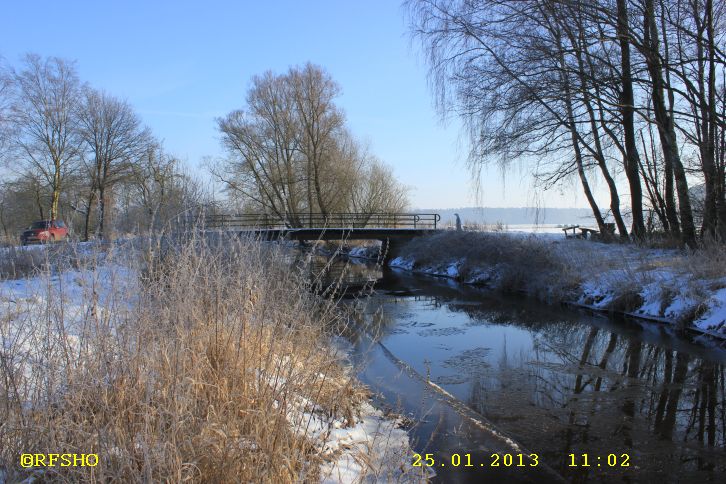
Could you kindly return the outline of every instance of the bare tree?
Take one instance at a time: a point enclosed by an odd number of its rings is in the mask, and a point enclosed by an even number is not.
[[[576,61],[573,68],[577,82],[575,90],[585,114],[584,122],[589,124],[590,144],[585,146],[597,163],[609,189],[610,197],[610,210],[621,237],[626,237],[628,232],[621,214],[619,193],[614,178],[608,165],[606,140],[609,135],[617,147],[617,137],[611,136],[612,130],[604,126],[607,112],[603,105],[603,93],[608,87],[601,79],[603,71],[608,72],[608,65],[601,60],[606,56],[592,52],[593,44],[589,39],[599,37],[597,29],[587,23],[582,4],[577,1],[564,7],[559,15],[555,15],[553,21],[558,23],[568,39],[569,45],[562,54],[576,57]]]
[[[118,196],[121,208],[119,220],[117,224],[120,229],[128,231],[155,232],[163,228],[178,217],[208,208],[211,204],[207,192],[194,176],[186,171],[182,163],[175,157],[165,152],[157,141],[148,145],[144,155],[136,162],[132,164],[132,175],[118,186]]]
[[[439,108],[442,113],[456,113],[464,119],[471,140],[470,165],[477,171],[482,164],[494,161],[505,167],[520,157],[534,160],[534,176],[543,180],[546,188],[574,174],[578,176],[598,224],[604,230],[604,219],[591,191],[587,175],[593,165],[598,166],[605,177],[611,193],[611,209],[621,234],[626,237],[627,230],[621,219],[617,189],[607,166],[598,117],[594,103],[592,65],[585,56],[574,56],[582,41],[582,26],[567,24],[563,19],[578,14],[578,8],[569,8],[567,3],[532,0],[513,2],[503,0],[483,1],[415,0],[409,2],[414,34],[424,45]]]
[[[308,188],[308,210],[313,210],[313,197],[320,212],[327,214],[330,200],[323,192],[322,180],[325,174],[330,174],[332,170],[336,135],[344,126],[344,116],[334,103],[334,99],[340,95],[340,87],[327,72],[317,66],[308,63],[301,68],[292,68],[288,75],[291,82],[296,109],[296,113],[300,126],[300,149],[306,160]]]
[[[391,168],[374,157],[370,157],[363,167],[364,171],[360,177],[353,194],[351,207],[354,212],[370,216],[375,213],[398,213],[407,210],[409,202],[406,187],[396,180]]]
[[[638,45],[643,53],[646,62],[652,85],[651,92],[651,98],[664,159],[665,171],[665,184],[664,205],[669,226],[673,232],[679,233],[679,226],[673,202],[673,185],[672,180],[674,176],[680,203],[680,215],[683,241],[690,246],[695,246],[695,232],[684,166],[681,162],[675,128],[675,120],[673,115],[674,105],[672,87],[664,80],[662,59],[660,43],[660,29],[656,19],[654,0],[645,0],[643,12],[643,40]],[[666,106],[666,91],[670,100],[670,106]]]
[[[28,220],[39,218],[44,219],[47,214],[47,209],[50,199],[47,192],[44,188],[43,180],[32,173],[26,173],[9,180],[3,181],[0,185],[0,224],[3,234],[7,237],[17,236],[20,230],[28,226]]]
[[[718,208],[725,206],[724,189],[723,165],[719,164],[718,141],[726,127],[726,119],[718,107],[718,91],[722,91],[726,77],[726,55],[724,51],[724,37],[726,33],[726,6],[722,3],[709,0],[673,0],[661,5],[661,12],[664,48],[669,55],[664,63],[666,82],[678,96],[675,103],[681,108],[674,111],[676,121],[675,128],[695,150],[704,184],[704,193],[702,231],[713,236],[719,230],[726,234],[726,213]],[[719,228],[719,211],[723,213],[723,229]],[[717,82],[722,83],[719,90]]]
[[[95,195],[98,202],[98,218],[97,235],[101,238],[107,238],[109,229],[106,224],[108,208],[107,197],[109,192],[115,185],[131,176],[133,172],[133,166],[144,154],[150,142],[151,137],[150,132],[142,127],[140,119],[127,102],[91,88],[84,88],[83,93],[83,101],[79,109],[78,118],[80,133],[90,157],[88,169],[90,176],[89,202],[86,214],[85,232],[84,237],[88,239],[88,221],[91,210],[91,203]]]
[[[620,52],[620,101],[619,106],[623,131],[625,151],[624,167],[629,184],[631,196],[631,207],[633,223],[632,229],[635,237],[640,238],[645,237],[645,229],[642,205],[642,190],[639,171],[640,161],[635,131],[634,108],[635,104],[633,88],[633,77],[632,73],[629,16],[627,0],[616,0],[616,31]]]
[[[58,209],[64,178],[78,160],[80,145],[76,116],[80,89],[80,84],[73,64],[55,57],[44,59],[36,55],[28,55],[25,59],[23,69],[12,73],[13,101],[10,109],[11,121],[15,128],[12,141],[18,165],[42,174],[51,191],[49,216],[52,220],[58,217]]]
[[[299,129],[295,115],[295,108],[286,78],[268,73],[253,78],[252,86],[247,96],[247,109],[234,111],[218,121],[218,127],[222,135],[223,143],[231,157],[224,164],[213,172],[229,189],[255,202],[265,211],[269,211],[281,218],[290,220],[295,225],[304,205],[306,177],[299,148]]]
[[[217,122],[229,158],[212,167],[212,172],[238,200],[242,205],[273,214],[291,226],[301,226],[304,214],[342,212],[359,207],[381,207],[386,205],[382,198],[390,197],[388,206],[401,206],[406,193],[393,179],[383,184],[380,173],[387,171],[364,152],[346,128],[342,111],[334,103],[341,89],[322,68],[307,63],[304,67],[292,67],[285,74],[275,75],[270,72],[254,77],[244,110],[233,111]]]
[[[9,69],[6,68],[2,57],[0,57],[0,164],[2,163],[5,152],[9,145],[11,136],[10,129],[11,129],[10,114],[12,81]]]

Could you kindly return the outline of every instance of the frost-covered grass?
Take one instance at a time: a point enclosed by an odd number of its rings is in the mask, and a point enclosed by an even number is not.
[[[98,243],[90,242],[72,243],[63,241],[51,244],[37,244],[25,246],[13,245],[0,248],[0,280],[25,278],[38,273],[48,267],[55,265],[67,266],[71,264],[79,265],[86,257],[95,258],[100,254],[93,249]]]
[[[410,454],[407,434],[369,405],[366,390],[356,382],[342,352],[333,348],[326,328],[340,326],[336,307],[311,295],[301,274],[291,268],[276,245],[237,239],[213,242],[193,237],[88,249],[82,257],[46,257],[30,276],[0,280],[0,475],[12,482],[34,476],[46,481],[112,480],[124,482],[152,481],[261,482],[384,480],[406,480],[414,476],[405,472]],[[98,453],[99,466],[21,469],[18,458],[22,453]]]
[[[45,250],[46,247],[38,245],[25,247],[15,246],[0,247],[0,279],[15,279],[25,277],[30,275],[37,271],[47,260],[50,256],[50,252]]]
[[[448,231],[443,233],[417,239],[406,245],[389,265],[419,272],[454,278],[465,283],[485,285],[507,291],[524,291],[543,300],[575,302],[598,309],[617,311],[665,321],[682,327],[690,326],[705,332],[726,337],[726,247],[720,244],[707,244],[697,251],[688,252],[674,249],[654,249],[625,244],[609,244],[559,237],[516,234]]]

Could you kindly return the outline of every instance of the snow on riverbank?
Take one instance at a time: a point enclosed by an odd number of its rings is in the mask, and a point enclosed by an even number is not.
[[[345,426],[340,423],[327,432],[323,453],[331,459],[323,465],[321,471],[321,481],[326,483],[381,482],[419,482],[421,477],[411,465],[413,452],[410,446],[408,433],[400,428],[400,422],[385,417],[382,412],[365,401],[359,408],[360,414],[353,425]],[[323,423],[319,420],[314,425]]]
[[[389,266],[421,273],[452,278],[464,283],[482,285],[504,290],[523,290],[539,298],[550,301],[572,302],[595,309],[621,312],[669,323],[681,327],[687,327],[726,339],[726,264],[718,247],[692,254],[670,249],[648,249],[630,245],[612,244],[535,235],[490,233],[445,233],[413,242],[403,249],[400,256],[390,261]]]

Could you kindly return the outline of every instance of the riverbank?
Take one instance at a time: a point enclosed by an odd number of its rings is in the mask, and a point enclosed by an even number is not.
[[[670,249],[649,249],[627,244],[610,244],[545,235],[447,231],[430,237],[416,239],[402,247],[397,257],[390,261],[389,266],[420,273],[451,278],[466,284],[481,285],[504,291],[522,291],[543,301],[575,304],[595,310],[625,314],[658,321],[678,329],[687,329],[722,340],[726,338],[726,247],[715,245],[693,252]]]
[[[308,481],[407,480],[413,476],[408,435],[395,416],[388,416],[371,406],[369,392],[356,379],[345,352],[335,346],[331,329],[343,323],[333,304],[315,297],[308,289],[304,275],[292,269],[279,246],[235,239],[216,244],[200,239],[166,240],[161,243],[136,242],[104,248],[66,246],[62,253],[45,254],[11,279],[0,280],[0,482],[27,480],[181,480],[279,482]],[[98,454],[97,467],[21,467],[19,455],[60,453]]]

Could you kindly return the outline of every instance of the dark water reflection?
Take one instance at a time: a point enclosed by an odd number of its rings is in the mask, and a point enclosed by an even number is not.
[[[382,342],[391,353],[446,390],[540,458],[571,482],[652,482],[720,482],[726,474],[726,420],[724,366],[726,356],[722,350],[710,349],[667,333],[662,326],[613,321],[578,311],[539,304],[522,297],[502,296],[440,280],[385,270],[374,294],[365,305],[356,302],[358,327],[367,329],[352,335],[363,380],[380,392],[384,400],[423,421],[413,431],[418,452],[467,453],[495,448],[497,443],[485,442],[460,419],[452,422],[451,409],[432,399],[425,401],[425,386],[409,378],[391,383],[401,370],[390,364],[372,342],[371,337]],[[479,481],[493,475],[477,469],[436,469],[439,479],[449,482]],[[512,480],[540,480],[536,472],[511,469]],[[607,466],[610,453],[621,463],[627,453],[630,467]],[[590,466],[570,467],[570,454],[576,454],[580,464],[587,453]]]

